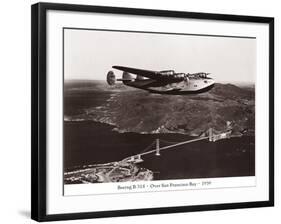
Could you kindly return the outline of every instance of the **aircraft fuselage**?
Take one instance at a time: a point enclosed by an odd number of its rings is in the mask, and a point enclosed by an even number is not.
[[[202,93],[208,91],[213,88],[214,84],[215,84],[214,80],[210,78],[206,79],[201,78],[203,79],[190,79],[185,81],[170,83],[161,82],[150,79],[139,80],[129,81],[123,81],[124,84],[128,86],[145,90],[149,91],[153,93],[168,94],[173,94],[177,95],[184,94],[191,94]]]
[[[116,81],[122,81],[125,85],[136,88],[146,90],[153,93],[166,94],[172,94],[176,95],[185,94],[193,94],[205,92],[209,90],[213,87],[215,83],[212,78],[208,77],[209,73],[200,72],[192,74],[186,73],[177,73],[173,70],[155,71],[134,68],[121,66],[111,66],[115,69],[123,71],[122,79],[116,79],[113,71],[109,71],[107,75],[107,81],[109,85],[114,85]]]

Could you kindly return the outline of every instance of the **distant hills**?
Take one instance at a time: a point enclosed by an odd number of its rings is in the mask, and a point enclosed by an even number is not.
[[[220,132],[225,129],[227,121],[232,121],[234,132],[253,133],[255,129],[255,90],[253,86],[241,87],[230,84],[223,84],[217,83],[209,92],[192,95],[179,95],[181,96],[153,94],[142,90],[134,89],[123,85],[109,86],[104,82],[100,81],[91,81],[90,88],[94,88],[98,91],[107,91],[111,92],[111,98],[102,105],[88,110],[86,114],[88,119],[116,125],[116,131],[123,132],[154,133],[182,133],[190,135],[199,135],[203,133],[210,127]],[[71,82],[66,84],[71,85]]]

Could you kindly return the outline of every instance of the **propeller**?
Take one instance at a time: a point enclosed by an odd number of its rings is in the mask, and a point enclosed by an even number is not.
[[[116,79],[115,75],[113,71],[109,71],[107,74],[107,83],[110,85],[114,85],[116,83]]]

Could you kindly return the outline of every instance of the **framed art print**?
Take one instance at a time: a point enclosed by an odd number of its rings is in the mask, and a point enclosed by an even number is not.
[[[270,206],[274,205],[274,126],[274,18],[143,9],[45,3],[39,3],[32,6],[32,218],[41,221],[180,212]]]

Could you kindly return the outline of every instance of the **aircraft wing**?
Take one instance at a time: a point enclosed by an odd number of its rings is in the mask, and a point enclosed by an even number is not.
[[[140,69],[128,67],[120,66],[113,66],[111,67],[125,72],[127,72],[133,74],[138,75],[149,78],[154,80],[163,82],[168,83],[172,83],[179,82],[183,81],[185,77],[184,74],[175,74],[173,70],[160,71],[155,71]]]
[[[152,79],[156,80],[160,80],[164,78],[163,77],[158,71],[154,71],[141,69],[134,68],[121,66],[112,66],[112,68],[116,69],[133,74],[138,75]]]

